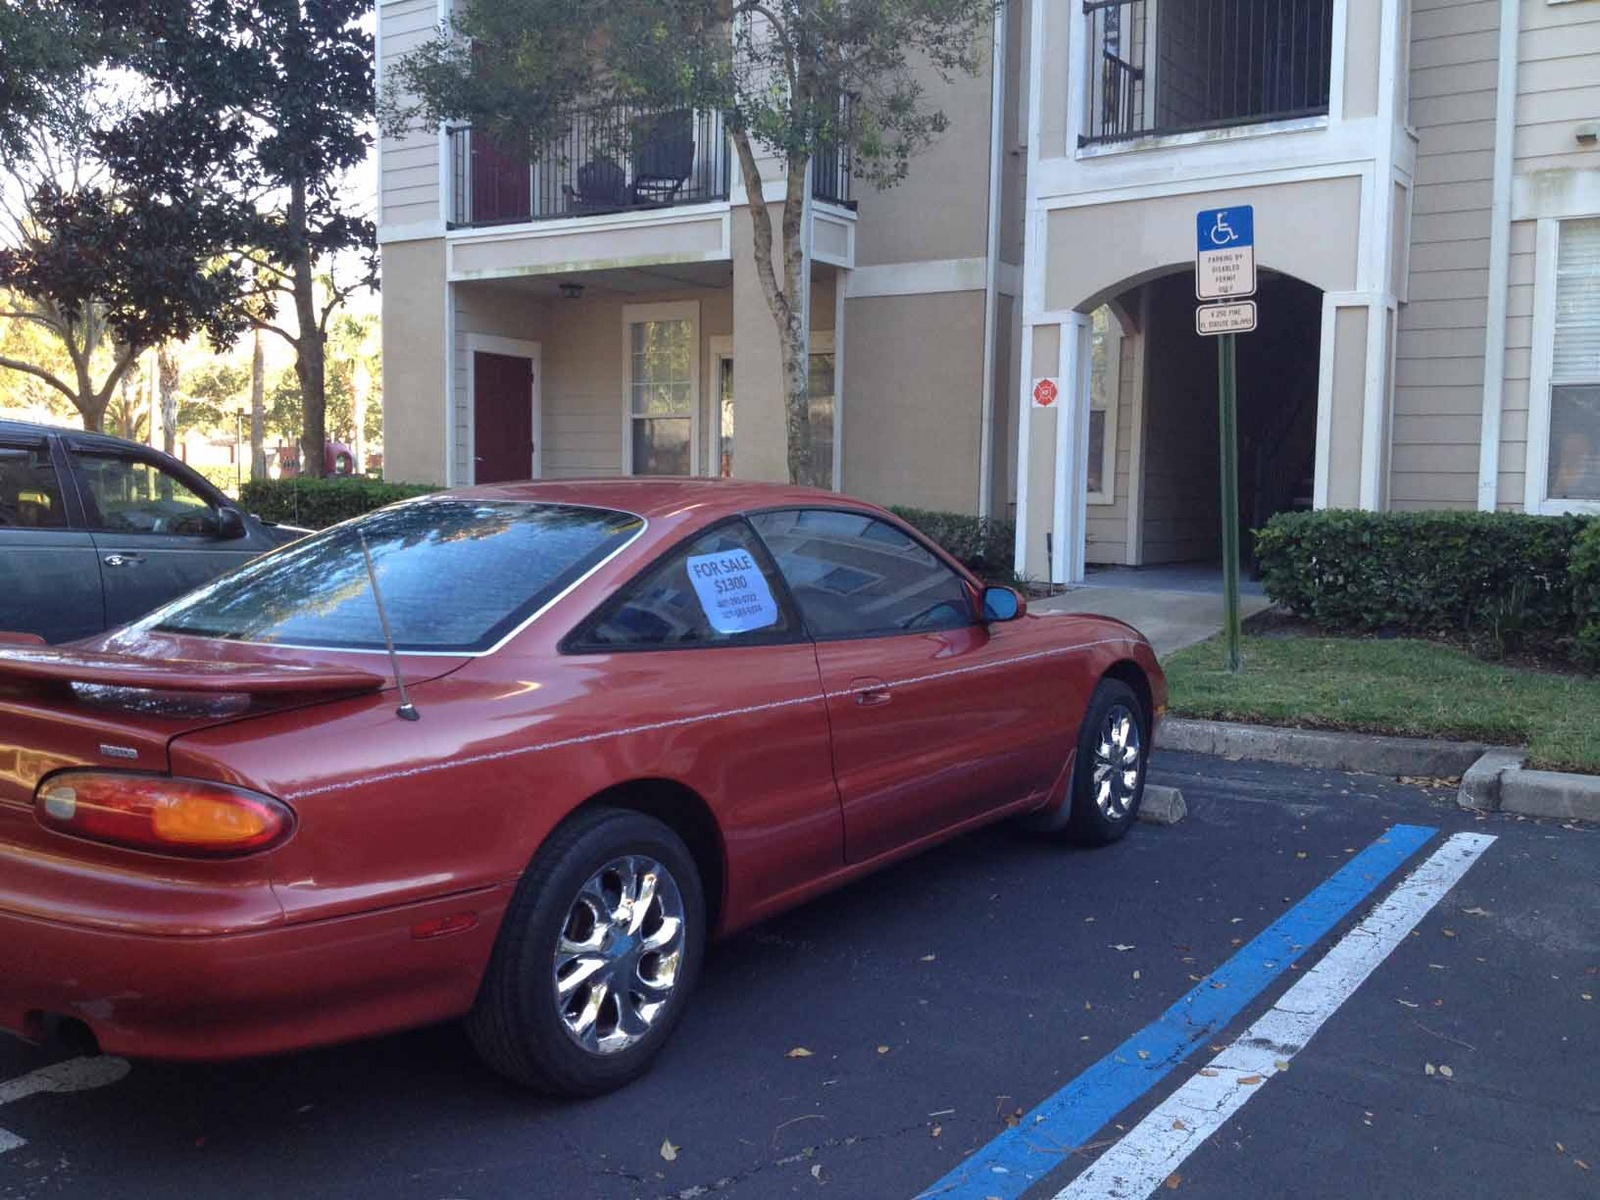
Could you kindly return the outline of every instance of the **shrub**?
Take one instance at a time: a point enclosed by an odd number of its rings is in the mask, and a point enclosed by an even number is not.
[[[957,513],[896,506],[890,510],[917,529],[982,578],[1010,581],[1014,576],[1015,525],[1013,521]]]
[[[433,485],[376,482],[359,478],[317,479],[297,477],[277,480],[251,480],[241,488],[241,502],[246,509],[268,520],[315,529],[320,529],[398,501],[438,490]]]
[[[1430,634],[1488,634],[1499,642],[1508,631],[1518,637],[1547,642],[1576,633],[1580,621],[1575,596],[1581,582],[1571,570],[1580,533],[1592,539],[1597,522],[1579,516],[1545,517],[1511,513],[1449,512],[1382,513],[1330,510],[1277,515],[1256,536],[1256,554],[1267,595],[1293,612],[1329,629],[1364,631],[1383,629]]]
[[[1594,520],[1580,536],[1573,551],[1570,572],[1573,583],[1573,595],[1578,627],[1574,656],[1582,664],[1592,669],[1600,669],[1600,520]]]

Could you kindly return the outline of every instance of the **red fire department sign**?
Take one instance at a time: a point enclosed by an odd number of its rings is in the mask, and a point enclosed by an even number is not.
[[[1035,380],[1032,392],[1033,407],[1044,408],[1053,407],[1059,396],[1059,387],[1054,379],[1047,377]]]

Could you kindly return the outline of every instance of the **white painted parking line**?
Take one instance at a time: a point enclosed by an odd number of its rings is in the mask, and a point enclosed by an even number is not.
[[[109,1056],[81,1057],[63,1061],[8,1081],[0,1082],[0,1107],[36,1094],[45,1093],[69,1093],[94,1089],[117,1082],[128,1074],[131,1066],[125,1059]],[[0,1128],[0,1156],[26,1145],[25,1140]]]
[[[1456,834],[1406,878],[1371,914],[1350,931],[1264,1015],[1055,1196],[1055,1200],[1139,1200],[1154,1193],[1178,1167],[1295,1056],[1321,1027],[1461,879],[1496,838],[1480,834]]]

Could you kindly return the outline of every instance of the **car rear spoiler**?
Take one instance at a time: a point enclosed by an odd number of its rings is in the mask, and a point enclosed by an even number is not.
[[[0,633],[0,684],[17,682],[50,685],[90,684],[103,686],[205,694],[300,695],[319,693],[376,691],[388,681],[382,676],[360,669],[296,663],[248,663],[221,661],[156,659],[46,645],[30,635]]]

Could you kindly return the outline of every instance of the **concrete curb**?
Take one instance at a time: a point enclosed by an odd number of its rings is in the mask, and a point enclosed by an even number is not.
[[[1501,811],[1520,815],[1600,823],[1600,776],[1523,769],[1524,755],[1513,751],[1498,751],[1485,754],[1464,774],[1457,801],[1462,807],[1484,812]]]
[[[1471,810],[1600,823],[1600,776],[1523,769],[1525,751],[1467,743],[1285,728],[1170,717],[1157,728],[1156,748],[1224,757],[1395,777],[1461,777],[1457,804]],[[1145,805],[1149,805],[1153,787],[1147,787]],[[1147,819],[1163,823],[1158,815]]]
[[[1181,791],[1177,788],[1146,783],[1137,818],[1150,824],[1171,825],[1185,819],[1188,809]]]
[[[1169,717],[1157,727],[1156,748],[1213,755],[1230,759],[1252,759],[1306,767],[1393,776],[1461,776],[1491,748],[1480,744],[1250,725]]]

